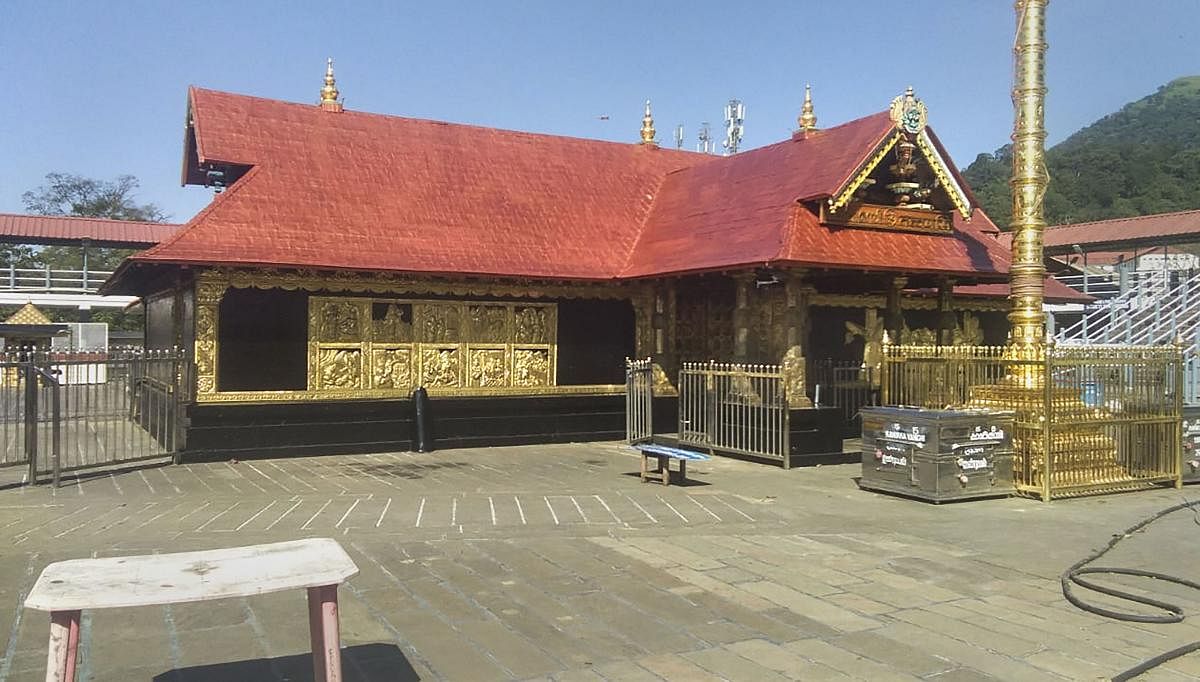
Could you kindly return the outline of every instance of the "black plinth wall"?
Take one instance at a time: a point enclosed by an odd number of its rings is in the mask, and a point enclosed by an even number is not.
[[[413,449],[415,426],[412,400],[393,400],[267,404],[195,404],[189,407],[185,459],[405,451]],[[430,402],[430,426],[434,449],[548,443],[622,440],[625,436],[625,397],[621,395],[580,395],[572,396],[522,396],[474,398],[433,398]],[[654,407],[656,428],[674,429],[676,402],[674,398],[655,398]]]

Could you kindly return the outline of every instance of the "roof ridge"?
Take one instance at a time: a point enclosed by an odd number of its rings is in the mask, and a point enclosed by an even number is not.
[[[634,148],[643,147],[639,142],[626,142],[552,133],[538,132],[495,127],[481,124],[459,122],[375,112],[347,108],[336,117],[331,117],[330,120],[349,120],[355,117],[367,117],[458,127],[493,133],[501,133],[533,138],[550,138],[577,141],[587,143]],[[208,93],[252,100],[318,112],[322,111],[317,107],[303,103],[205,88],[193,85],[189,87],[192,92]],[[658,148],[657,151],[677,155],[699,158],[707,156],[698,152],[682,149]]]
[[[1049,226],[1045,229],[1054,230],[1104,223],[1109,223],[1127,221],[1132,221],[1182,215],[1194,213],[1200,213],[1200,209],[1186,209],[1184,210],[1167,212],[1117,218],[1112,218],[1071,223],[1065,223]]]
[[[166,227],[179,227],[184,223],[175,223],[152,221],[144,221],[98,217],[66,215],[27,214],[0,212],[0,217],[28,218],[43,219],[62,219],[80,221],[96,221],[142,225],[160,225]]]

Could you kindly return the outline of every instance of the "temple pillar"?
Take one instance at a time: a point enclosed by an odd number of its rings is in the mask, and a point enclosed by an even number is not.
[[[651,318],[651,325],[653,332],[653,371],[656,391],[673,392],[675,388],[672,378],[677,376],[678,370],[676,351],[676,287],[673,281],[657,282],[654,288]]]
[[[195,327],[194,356],[196,379],[195,394],[199,396],[215,394],[217,390],[217,371],[219,316],[219,307],[228,287],[227,283],[201,276],[195,288]]]
[[[812,408],[812,403],[807,394],[807,353],[811,323],[810,312],[811,299],[815,289],[805,281],[803,271],[790,273],[785,283],[786,307],[785,319],[787,348],[781,362],[781,369],[785,379],[788,405],[792,408]]]
[[[904,319],[901,304],[902,293],[907,283],[907,277],[894,277],[890,283],[886,296],[885,328],[891,344],[899,345],[903,342],[902,333],[904,326]]]
[[[748,362],[750,357],[750,328],[753,312],[750,306],[750,294],[755,278],[754,273],[742,273],[734,276],[735,286],[735,305],[733,313],[734,341],[734,359],[738,362]]]
[[[938,296],[937,346],[949,346],[954,345],[954,333],[957,326],[957,319],[952,307],[954,279],[943,278],[939,281]]]

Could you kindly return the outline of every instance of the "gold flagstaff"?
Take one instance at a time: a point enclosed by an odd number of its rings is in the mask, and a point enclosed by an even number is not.
[[[1017,0],[1015,4],[1017,19],[1016,41],[1014,47],[1015,66],[1014,85],[1012,96],[1015,110],[1013,141],[1012,211],[1013,255],[1010,277],[1013,309],[1009,316],[1012,327],[1012,345],[1017,349],[1038,352],[1044,347],[1045,340],[1043,236],[1046,225],[1043,212],[1044,198],[1049,179],[1044,156],[1045,130],[1044,126],[1045,68],[1045,11],[1049,0]]]

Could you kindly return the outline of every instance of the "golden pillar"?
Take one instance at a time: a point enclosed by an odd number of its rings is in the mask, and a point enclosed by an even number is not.
[[[1014,87],[1012,95],[1015,111],[1013,142],[1012,208],[1013,260],[1010,275],[1013,309],[1009,316],[1012,327],[1012,346],[1026,350],[1040,350],[1045,344],[1043,233],[1046,225],[1043,213],[1043,201],[1049,179],[1044,156],[1045,130],[1044,126],[1045,68],[1045,11],[1049,0],[1016,0],[1015,7],[1017,20]]]

